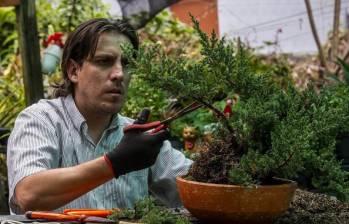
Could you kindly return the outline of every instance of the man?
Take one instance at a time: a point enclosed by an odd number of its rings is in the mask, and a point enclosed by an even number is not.
[[[51,210],[67,208],[99,208],[132,207],[135,201],[143,198],[150,191],[167,205],[177,206],[179,202],[175,184],[175,177],[186,173],[192,163],[177,150],[173,149],[167,140],[168,134],[167,130],[152,134],[136,130],[123,133],[123,128],[134,121],[118,114],[122,107],[130,80],[130,76],[125,69],[125,62],[120,45],[129,43],[138,50],[138,39],[135,32],[125,22],[102,19],[93,19],[82,24],[69,36],[65,44],[61,66],[64,82],[61,86],[56,86],[58,99],[42,100],[21,112],[16,121],[8,143],[8,166],[10,206],[12,213],[21,213],[28,210]]]

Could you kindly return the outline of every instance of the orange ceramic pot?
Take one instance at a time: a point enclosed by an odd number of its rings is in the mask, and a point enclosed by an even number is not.
[[[293,197],[297,186],[295,182],[282,179],[275,179],[279,183],[272,185],[267,185],[252,187],[246,187],[235,185],[213,184],[186,180],[181,177],[177,177],[177,185],[180,196],[184,206],[191,212],[191,214],[200,220],[209,223],[249,224],[262,223],[270,223],[287,210]]]

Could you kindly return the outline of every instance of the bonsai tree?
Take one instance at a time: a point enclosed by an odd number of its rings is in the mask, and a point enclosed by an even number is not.
[[[336,196],[341,199],[348,200],[348,174],[341,169],[340,163],[335,156],[336,137],[343,133],[347,133],[349,128],[349,87],[340,84],[326,87],[318,94],[312,86],[301,92],[297,90],[291,82],[282,86],[277,84],[269,74],[253,74],[251,67],[250,58],[242,46],[219,38],[213,32],[210,37],[200,30],[198,22],[192,17],[195,29],[200,39],[201,45],[201,58],[192,60],[183,56],[171,57],[165,54],[159,46],[155,45],[141,48],[138,52],[134,52],[131,47],[124,46],[125,53],[129,60],[128,68],[132,74],[138,76],[155,87],[163,90],[173,97],[190,99],[199,103],[214,113],[219,125],[215,139],[197,158],[191,168],[188,177],[201,182],[250,185],[255,184],[273,184],[273,177],[296,179],[301,174],[308,180],[313,187]],[[227,118],[214,102],[223,99],[232,92],[240,96],[239,107],[234,108],[233,116]]]

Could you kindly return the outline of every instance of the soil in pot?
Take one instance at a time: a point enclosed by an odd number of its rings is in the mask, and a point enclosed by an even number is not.
[[[192,177],[192,179],[196,181],[208,183],[225,184],[230,184],[230,181],[228,179],[228,173],[232,166],[239,163],[239,157],[232,152],[232,148],[236,148],[236,147],[230,138],[227,136],[225,140],[215,141],[214,144],[207,144],[202,146],[201,153],[195,159],[194,163],[189,171],[188,176]]]

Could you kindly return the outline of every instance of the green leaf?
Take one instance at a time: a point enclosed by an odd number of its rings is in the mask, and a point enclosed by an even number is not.
[[[348,64],[343,60],[341,58],[337,57],[337,60],[341,67],[343,71],[344,77],[346,84],[349,84],[349,64]]]

